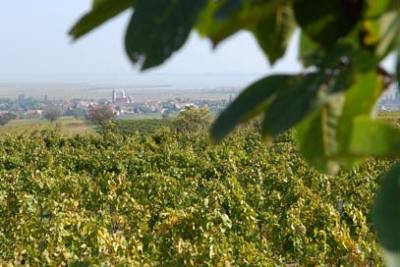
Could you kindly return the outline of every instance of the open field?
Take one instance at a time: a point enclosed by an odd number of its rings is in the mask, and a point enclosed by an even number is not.
[[[136,114],[124,115],[119,117],[118,120],[139,120],[156,119],[162,119],[162,117],[161,113],[145,113],[147,114],[141,113],[143,114]]]
[[[36,133],[39,133],[44,130],[57,129],[61,135],[69,137],[77,135],[81,135],[96,134],[96,133],[93,127],[89,125],[83,120],[75,119],[71,117],[64,117],[53,123],[45,120],[36,119],[18,120],[14,120],[10,122],[4,126],[0,127],[0,136],[13,135],[11,136],[20,135],[25,136],[29,136]]]
[[[39,98],[43,98],[46,96],[50,99],[63,100],[78,99],[106,99],[111,98],[112,90],[115,89],[119,90],[124,89],[128,95],[138,102],[151,101],[162,101],[177,98],[202,99],[211,100],[226,99],[237,94],[239,89],[235,87],[198,88],[194,89],[189,87],[180,89],[175,88],[168,85],[153,86],[124,84],[104,85],[77,83],[0,83],[0,98],[16,98],[22,94],[28,97]]]
[[[28,136],[34,133],[40,133],[41,130],[58,129],[62,135],[70,137],[72,136],[79,135],[96,134],[94,126],[88,125],[86,121],[69,117],[63,117],[54,123],[51,123],[43,119],[33,119],[13,120],[4,126],[0,126],[0,136],[9,135],[19,135]],[[162,119],[161,114],[157,113],[151,113],[147,114],[138,114],[123,116],[118,119],[123,121],[128,120],[142,121]],[[391,122],[396,122],[400,117],[400,112],[380,112],[377,117]]]
[[[140,101],[163,100],[177,97],[181,98],[202,99],[215,99],[228,98],[232,93],[232,88],[236,92],[262,77],[265,73],[217,73],[175,74],[168,73],[160,74],[144,74],[136,75],[130,72],[123,74],[98,73],[76,74],[64,74],[44,75],[24,74],[14,75],[10,74],[6,75],[0,73],[0,97],[9,97],[14,98],[21,94],[38,98],[43,98],[46,94],[49,99],[61,99],[84,98],[89,99],[110,98],[112,89],[125,89],[128,95],[133,97],[135,101]]]

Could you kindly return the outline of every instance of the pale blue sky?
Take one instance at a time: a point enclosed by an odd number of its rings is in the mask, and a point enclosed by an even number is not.
[[[128,61],[123,49],[123,36],[130,14],[126,13],[102,27],[78,42],[72,44],[67,34],[68,29],[84,12],[90,8],[91,1],[87,0],[4,0],[0,6],[0,77],[11,77],[28,74],[43,75],[84,74],[90,73],[105,74],[122,74],[139,73]],[[148,73],[195,74],[213,73],[232,74],[264,74],[270,71],[269,64],[249,33],[241,33],[236,35],[213,52],[209,42],[193,34],[184,48],[163,66]],[[296,56],[295,45],[292,45],[287,57],[276,65],[275,71],[296,71],[301,68],[295,60]]]
[[[145,73],[139,73],[135,67],[128,61],[123,48],[123,40],[125,29],[131,14],[127,12],[75,43],[68,37],[67,32],[77,19],[91,7],[91,0],[3,0],[0,9],[0,82],[69,82],[92,83],[128,83],[132,82],[151,83],[174,83],[178,81],[185,80],[182,86],[192,84],[215,86],[242,86],[266,74],[273,72],[296,72],[301,70],[301,66],[297,61],[297,43],[298,35],[296,33],[284,59],[277,62],[275,66],[271,68],[250,33],[240,33],[226,41],[214,51],[208,40],[200,39],[196,34],[192,34],[191,38],[182,50],[176,54],[163,66]],[[393,56],[385,65],[392,69],[394,60]],[[186,75],[184,79],[179,75]]]

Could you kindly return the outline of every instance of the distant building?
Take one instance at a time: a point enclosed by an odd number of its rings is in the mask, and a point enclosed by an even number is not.
[[[400,96],[399,89],[397,84],[393,84],[389,89],[385,91],[381,98],[381,101],[395,101],[400,100]]]
[[[132,98],[127,96],[125,90],[121,90],[119,93],[114,89],[112,93],[112,104],[116,105],[127,104],[132,103],[133,102]]]
[[[94,104],[93,102],[84,100],[77,100],[79,101],[75,101],[74,106],[73,104],[74,108],[87,109]]]
[[[31,119],[33,118],[37,118],[43,115],[44,111],[39,109],[33,109],[31,110],[32,109],[28,110],[23,114],[25,118]]]
[[[394,84],[388,89],[387,89],[381,97],[378,103],[378,110],[388,111],[392,111],[399,110],[400,108],[400,95],[399,88],[398,84]]]

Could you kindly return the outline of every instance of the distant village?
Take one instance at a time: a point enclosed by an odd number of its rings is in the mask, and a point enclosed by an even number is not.
[[[88,113],[90,109],[105,105],[111,108],[117,117],[128,117],[137,114],[152,114],[159,115],[163,117],[167,117],[175,113],[177,113],[190,107],[207,107],[213,113],[218,113],[225,108],[232,99],[232,95],[227,95],[226,99],[213,100],[195,99],[188,99],[176,98],[163,101],[156,101],[136,102],[133,96],[127,95],[124,89],[117,90],[115,88],[110,94],[110,99],[91,100],[83,99],[61,100],[51,100],[46,96],[41,99],[29,97],[20,94],[17,99],[5,98],[0,98],[0,116],[9,113],[14,114],[17,118],[26,119],[42,118],[44,113],[50,108],[58,108],[63,116],[85,117]]]
[[[115,89],[110,92],[110,97],[96,100],[81,99],[61,100],[51,100],[46,96],[40,99],[26,96],[22,94],[15,99],[9,98],[0,98],[0,116],[11,113],[20,119],[35,119],[42,118],[45,112],[50,108],[55,108],[59,109],[62,116],[86,117],[90,109],[100,106],[107,106],[112,109],[116,117],[122,118],[140,114],[153,114],[162,117],[167,117],[180,112],[190,107],[205,107],[215,114],[221,112],[232,100],[233,96],[229,93],[225,99],[219,99],[215,100],[203,99],[175,98],[162,101],[135,101],[134,96],[128,95],[124,89]],[[383,95],[377,104],[377,111],[400,111],[400,92],[397,85],[392,85]]]
[[[386,91],[382,96],[378,103],[377,107],[378,111],[389,112],[396,111],[400,111],[400,94],[399,87],[397,84],[393,84],[390,88],[386,90]]]

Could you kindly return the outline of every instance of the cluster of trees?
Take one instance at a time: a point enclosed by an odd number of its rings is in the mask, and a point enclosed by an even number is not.
[[[114,113],[111,107],[104,105],[98,105],[100,106],[93,107],[87,112],[83,110],[78,110],[74,113],[70,114],[77,118],[83,118],[96,125],[103,126],[112,121],[115,117]],[[43,117],[51,122],[53,122],[60,118],[62,114],[62,109],[57,106],[50,106],[43,112]]]
[[[5,125],[12,120],[15,120],[17,117],[14,113],[8,112],[0,116],[0,125]]]
[[[184,135],[191,134],[189,135],[198,134],[202,135],[206,134],[212,122],[212,113],[206,108],[187,108],[187,109],[177,114],[176,117],[165,118],[161,120],[157,119],[123,120],[114,120],[111,128],[115,130],[120,134],[125,135],[129,135],[137,133],[144,134],[153,134],[161,128],[167,128],[178,134]]]
[[[1,98],[0,101],[0,110],[5,111],[17,111],[41,109],[46,105],[48,104],[46,100],[34,99],[36,98],[31,97],[27,97],[24,95],[19,95],[18,98],[14,99],[6,98]]]
[[[50,106],[44,111],[43,116],[45,119],[51,121],[49,122],[54,122],[62,115],[62,111],[59,107],[55,106]]]
[[[212,121],[212,117],[209,110],[206,108],[195,108],[189,107],[184,111],[179,113],[174,120],[174,127],[176,131],[182,133],[193,132],[197,132],[201,131],[203,134],[207,131],[210,126]]]
[[[110,122],[111,121],[115,118],[115,116],[114,112],[110,106],[103,105],[99,105],[88,110],[87,119],[91,122],[98,125],[103,126]]]

